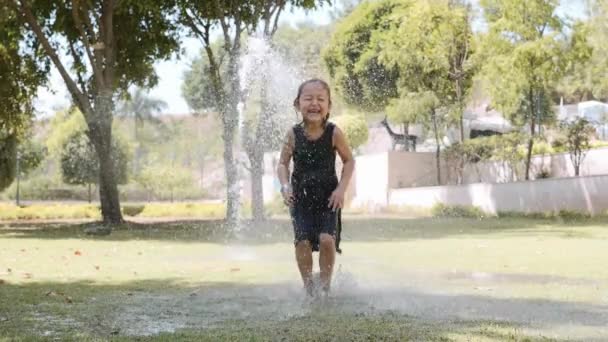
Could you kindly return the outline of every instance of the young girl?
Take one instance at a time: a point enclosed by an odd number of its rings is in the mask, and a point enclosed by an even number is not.
[[[340,220],[340,211],[344,203],[344,195],[354,170],[354,160],[343,133],[340,129],[328,120],[331,103],[331,95],[329,86],[324,80],[312,79],[301,83],[293,106],[302,116],[302,122],[296,125],[288,132],[281,153],[277,171],[281,186],[281,192],[285,202],[290,208],[295,237],[295,251],[298,267],[306,290],[309,295],[315,295],[312,277],[313,262],[312,251],[319,251],[320,285],[325,294],[329,292],[337,245],[339,245],[339,231],[336,235],[336,227]],[[343,167],[340,181],[338,181],[335,164],[336,150],[342,159]],[[294,168],[289,184],[289,165],[293,156]]]

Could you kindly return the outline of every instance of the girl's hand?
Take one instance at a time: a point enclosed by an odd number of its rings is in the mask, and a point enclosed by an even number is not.
[[[293,204],[293,192],[291,186],[287,185],[283,185],[281,188],[281,192],[285,205],[289,206],[290,208]]]
[[[328,207],[335,211],[338,209],[342,209],[344,204],[344,200],[345,192],[342,188],[338,187],[332,193],[329,199],[329,202]]]

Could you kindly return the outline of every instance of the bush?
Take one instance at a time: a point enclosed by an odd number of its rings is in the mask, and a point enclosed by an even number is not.
[[[432,217],[446,217],[475,218],[481,218],[489,216],[481,210],[481,208],[473,206],[464,206],[456,205],[450,206],[442,203],[438,203],[432,207],[431,211]]]
[[[550,171],[546,169],[543,169],[538,172],[537,173],[535,177],[537,179],[546,179],[551,177],[551,173]]]
[[[560,210],[557,214],[558,217],[565,221],[577,221],[589,219],[591,216],[590,214],[577,211],[569,210]]]
[[[122,211],[124,215],[133,217],[138,215],[144,210],[145,206],[146,205],[125,205],[124,207],[123,205]]]
[[[211,219],[222,219],[225,215],[225,203],[150,203],[145,205],[144,210],[138,215],[141,217],[195,217]]]
[[[511,211],[503,211],[497,213],[497,217],[502,218],[517,218],[540,219],[550,219],[554,217],[553,213],[549,212],[530,212],[530,213]]]
[[[62,204],[42,205],[35,205],[20,207],[13,205],[0,204],[0,220],[20,220],[43,219],[67,219],[100,218],[100,210],[98,206],[94,205],[66,205]]]
[[[532,212],[528,213],[520,212],[499,212],[498,215],[499,218],[517,218],[540,219],[552,219],[550,220],[560,219],[567,222],[572,221],[576,221],[585,220],[591,218],[590,214],[578,211],[562,209],[556,212]]]

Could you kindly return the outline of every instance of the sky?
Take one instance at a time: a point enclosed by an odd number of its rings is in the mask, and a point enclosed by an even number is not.
[[[181,87],[184,73],[189,67],[190,63],[200,52],[202,45],[195,38],[187,38],[182,42],[186,53],[179,58],[173,58],[169,60],[156,63],[155,69],[159,77],[159,84],[149,92],[150,96],[165,101],[168,105],[163,114],[175,115],[186,114],[191,112],[181,94]],[[70,103],[70,97],[64,84],[57,70],[53,67],[48,88],[40,88],[34,104],[38,117],[47,117],[53,115],[56,111],[67,107]],[[302,10],[288,10],[281,16],[281,22],[293,24],[310,21],[320,25],[328,24],[331,20],[330,7],[326,6],[318,10],[306,12]],[[585,0],[568,0],[562,1],[557,14],[578,17],[583,16],[583,5]],[[473,3],[478,3],[478,0],[472,0]]]
[[[181,87],[184,73],[189,67],[191,61],[199,55],[202,47],[201,43],[194,38],[187,38],[182,42],[185,53],[179,59],[173,58],[167,61],[163,61],[155,63],[155,69],[159,78],[158,85],[149,91],[149,96],[166,101],[168,106],[163,113],[173,115],[186,114],[191,112],[181,94]],[[49,86],[39,88],[34,104],[38,117],[46,117],[51,116],[57,111],[69,106],[71,98],[58,71],[53,67],[51,73]],[[280,22],[284,24],[288,23],[293,25],[304,22],[314,22],[320,25],[328,24],[331,20],[329,8],[325,7],[316,11],[288,10],[282,14]]]

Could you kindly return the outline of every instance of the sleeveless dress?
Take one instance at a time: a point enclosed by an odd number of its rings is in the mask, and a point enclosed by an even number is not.
[[[313,251],[319,251],[319,234],[326,233],[334,236],[336,241],[336,250],[341,253],[339,248],[341,228],[341,215],[340,210],[334,211],[328,207],[330,196],[338,185],[335,163],[336,159],[336,151],[333,145],[333,136],[335,125],[328,121],[321,136],[315,140],[309,140],[306,136],[303,122],[293,127],[295,141],[293,155],[294,170],[291,176],[291,181],[294,197],[294,204],[290,209],[294,228],[295,242],[307,240],[311,243]]]

